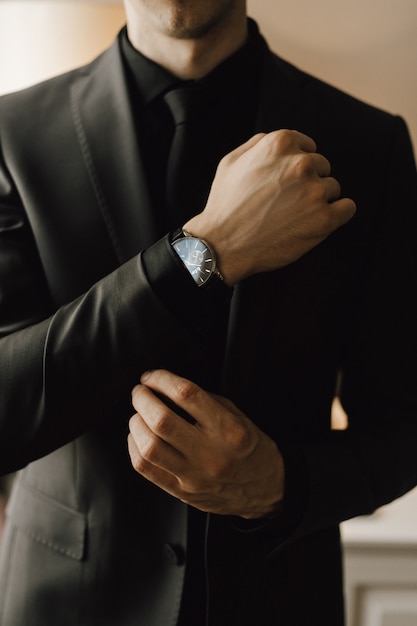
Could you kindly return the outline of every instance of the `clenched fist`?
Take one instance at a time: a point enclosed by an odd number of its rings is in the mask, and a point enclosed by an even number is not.
[[[219,268],[227,284],[232,285],[253,274],[278,269],[295,261],[323,240],[331,233],[353,217],[356,207],[352,199],[340,198],[341,189],[336,179],[330,176],[331,165],[324,156],[316,152],[316,143],[309,137],[296,131],[280,130],[266,134],[258,134],[223,158],[218,167],[207,203],[203,212],[189,220],[184,226],[185,231],[209,242],[216,251]]]

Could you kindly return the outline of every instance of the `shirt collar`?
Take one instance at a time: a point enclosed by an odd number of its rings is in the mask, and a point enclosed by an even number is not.
[[[219,94],[223,98],[232,102],[242,102],[242,98],[251,100],[255,92],[254,88],[259,74],[259,67],[264,53],[267,48],[254,20],[249,20],[248,37],[247,42],[236,52],[224,61],[205,77],[197,81],[190,81],[202,85],[211,92]],[[165,69],[144,55],[133,47],[128,38],[126,27],[120,33],[120,44],[122,55],[128,70],[129,78],[137,89],[141,102],[145,105],[174,87],[189,81],[182,81]]]

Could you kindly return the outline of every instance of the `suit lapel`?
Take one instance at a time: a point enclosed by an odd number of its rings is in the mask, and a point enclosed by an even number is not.
[[[272,53],[268,53],[265,58],[262,74],[260,90],[260,99],[257,120],[257,132],[269,132],[284,128],[296,130],[311,135],[315,135],[316,125],[316,111],[308,91],[308,78],[305,74]]]
[[[137,143],[134,120],[127,89],[127,81],[117,40],[91,67],[91,71],[78,77],[74,83],[71,92],[73,113],[76,130],[84,159],[106,227],[120,263],[127,261],[140,251],[153,243],[156,237],[156,230],[149,196]]]
[[[78,74],[71,88],[72,109],[76,131],[90,179],[109,235],[120,263],[124,262],[154,242],[157,237],[156,225],[137,141],[135,124],[127,86],[127,81],[119,47],[119,39],[112,47],[97,59],[84,73]],[[256,126],[256,131],[269,132],[278,128],[295,128],[312,135],[314,126],[311,107],[305,106],[302,94],[303,74],[267,52],[262,71],[260,102]]]
[[[157,231],[137,143],[135,127],[119,45],[117,40],[114,45],[91,66],[91,71],[78,77],[72,88],[72,103],[77,134],[85,162],[108,233],[120,263],[124,262],[154,242],[157,237]],[[256,347],[262,332],[270,295],[269,284],[280,272],[252,276],[235,287],[232,301],[222,385],[222,391],[237,402],[244,401],[244,390],[248,389],[253,369],[256,365]],[[303,91],[305,81],[304,74],[268,52],[262,70],[260,98],[256,127],[256,132],[269,132],[282,128],[295,129],[315,137],[314,107]]]
[[[269,285],[279,277],[282,270],[277,272],[260,274],[243,281],[235,287],[232,300],[225,360],[222,383],[222,392],[244,408],[245,402],[245,391],[249,390],[253,369],[257,366],[256,351],[264,325],[265,315],[270,301],[271,291]],[[316,125],[315,108],[304,90],[305,74],[268,52],[263,66],[260,90],[260,101],[256,125],[256,132],[269,132],[284,128],[297,130],[314,137]]]

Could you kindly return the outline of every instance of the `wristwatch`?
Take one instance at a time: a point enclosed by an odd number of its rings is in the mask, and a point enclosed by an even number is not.
[[[223,281],[223,277],[219,271],[216,264],[216,258],[214,250],[205,240],[195,237],[185,231],[181,230],[174,236],[171,244],[198,287],[208,287],[213,285],[219,281]]]

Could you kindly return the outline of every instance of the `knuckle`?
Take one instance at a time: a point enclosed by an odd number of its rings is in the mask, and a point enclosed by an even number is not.
[[[332,166],[330,162],[325,156],[321,155],[319,155],[319,157],[321,160],[321,164],[323,171],[324,172],[326,176],[330,176],[330,174],[332,170]]]
[[[200,481],[199,481],[194,477],[184,476],[179,482],[179,492],[183,501],[187,501],[187,503],[194,501],[197,496],[200,496],[203,490],[203,487]]]
[[[228,153],[222,157],[218,164],[217,169],[219,172],[233,163],[235,159],[233,153]]]
[[[231,151],[223,156],[220,160],[217,166],[217,171],[221,171],[226,169],[233,165],[236,161],[237,160],[237,156],[236,151]]]
[[[299,153],[294,157],[293,164],[293,171],[297,177],[307,177],[312,175],[316,170],[312,155],[308,153]]]
[[[332,182],[334,190],[333,191],[333,197],[339,197],[341,194],[341,186],[339,182],[336,179],[332,178]]]
[[[140,474],[143,474],[145,470],[145,465],[142,458],[139,456],[137,456],[132,458],[132,466],[135,471]]]
[[[198,388],[196,384],[191,381],[184,379],[182,379],[177,385],[174,392],[174,401],[178,404],[184,401],[190,400],[192,398],[196,395]]]
[[[132,390],[131,394],[132,402],[135,405],[140,399],[143,393],[144,388],[143,385],[136,385]]]
[[[131,454],[131,463],[133,468],[137,473],[142,474],[145,472],[146,466],[147,465],[144,459],[139,452],[136,452]]]
[[[138,414],[135,414],[130,418],[128,423],[129,431],[131,432],[135,431],[135,430],[137,423],[138,418]]]
[[[324,184],[323,179],[318,179],[312,181],[310,185],[310,198],[313,203],[321,208],[327,205],[327,193],[326,188]]]
[[[330,234],[334,230],[336,226],[335,217],[331,206],[327,204],[326,206],[323,206],[322,210],[319,211],[317,219],[317,230],[319,234],[326,235]]]
[[[293,146],[294,142],[294,132],[287,129],[279,129],[271,132],[267,135],[266,139],[271,148],[271,150],[278,154],[286,152]]]
[[[227,434],[227,438],[229,443],[238,454],[244,453],[248,448],[250,444],[251,440],[249,429],[244,425],[240,424],[232,426]]]
[[[165,435],[169,435],[172,431],[173,423],[168,411],[165,407],[161,407],[156,409],[152,420],[153,424],[153,428],[155,432],[162,436]]]
[[[266,132],[258,132],[253,135],[252,139],[257,140],[263,139],[267,134]]]
[[[225,459],[221,459],[217,458],[216,461],[211,463],[208,467],[208,474],[212,483],[221,482],[222,480],[229,472],[230,465]]]
[[[141,458],[138,462],[145,467],[149,463],[153,465],[157,464],[159,457],[159,444],[158,437],[150,436],[145,442],[143,442],[140,448],[140,452]]]

